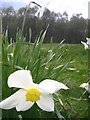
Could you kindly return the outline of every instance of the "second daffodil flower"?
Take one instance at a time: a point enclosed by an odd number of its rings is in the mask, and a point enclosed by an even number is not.
[[[45,8],[44,7],[40,7],[36,13],[35,12],[35,16],[41,18],[42,17],[45,10]]]
[[[86,43],[82,41],[80,42],[84,45],[85,49],[89,49],[90,47],[90,38],[86,38],[87,40],[87,42]]]
[[[80,87],[86,89],[86,92],[87,90],[90,94],[90,86],[89,82],[85,83],[84,83],[80,85]]]
[[[35,14],[35,16],[41,18],[43,15],[45,11],[45,10],[49,4],[51,2],[48,1],[45,5],[41,6],[39,5],[38,4],[39,8]]]
[[[52,94],[60,90],[60,89],[64,89],[67,90],[68,88],[68,87],[61,83],[53,80],[48,80],[48,79],[43,81],[39,84],[37,84],[33,83],[32,78],[32,77],[29,70],[19,70],[11,74],[8,78],[8,85],[9,87],[13,87],[20,88],[19,90],[12,95],[1,102],[0,103],[0,108],[5,109],[9,109],[16,108],[17,111],[25,111],[31,108],[34,105],[35,101],[37,105],[43,110],[49,112],[54,111],[54,102]]]

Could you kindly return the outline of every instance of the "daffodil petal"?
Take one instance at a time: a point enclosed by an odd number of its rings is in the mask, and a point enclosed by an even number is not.
[[[39,9],[35,14],[36,17],[38,17],[39,11]]]
[[[32,83],[32,77],[29,70],[19,70],[11,74],[8,78],[8,86],[11,87],[22,88],[26,89],[30,88],[30,87]]]
[[[85,88],[87,85],[87,83],[84,83],[80,85],[81,88]]]
[[[16,109],[18,111],[25,111],[29,109],[33,106],[34,102],[26,101],[26,95],[25,97],[26,92],[23,97],[22,95],[21,101],[20,99],[18,106],[17,104]]]
[[[29,109],[33,106],[34,103],[31,102],[25,102],[25,103],[23,102],[17,106],[16,106],[16,109],[17,111],[25,111]],[[24,104],[23,103],[24,103]]]
[[[46,90],[50,93],[52,94],[60,90],[60,89],[64,89],[67,90],[69,88],[62,83],[52,80],[49,80],[47,79],[43,81],[39,84],[40,87]]]
[[[33,87],[38,89],[39,91],[44,93],[45,94],[49,94],[49,92],[42,87],[41,88],[40,84],[37,84],[33,83],[32,86]]]
[[[36,102],[39,107],[43,110],[49,112],[55,111],[54,110],[54,101],[52,95],[48,94],[47,95],[42,93],[41,97],[40,95],[40,100]]]
[[[35,14],[36,17],[40,16],[38,17],[41,18],[42,17],[45,10],[46,9],[42,7],[41,6]]]
[[[87,44],[90,45],[90,38],[86,38],[87,40]]]
[[[88,47],[87,43],[86,43],[82,41],[80,42],[84,45],[85,49],[88,49]]]
[[[23,90],[21,89],[19,90],[9,97],[1,102],[0,103],[0,108],[5,109],[11,109],[15,107],[16,107],[17,103],[18,105],[18,100],[21,98],[19,97],[23,92]]]

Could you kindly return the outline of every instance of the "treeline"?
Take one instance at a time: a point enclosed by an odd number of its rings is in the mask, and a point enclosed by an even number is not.
[[[10,7],[6,8],[2,8],[2,18],[3,30],[7,29],[8,26],[9,34],[9,38],[12,38],[14,41],[16,37],[16,34],[17,28],[21,28],[23,23],[24,15],[26,15],[26,18],[24,30],[24,35],[26,38],[28,42],[29,38],[29,28],[31,28],[32,32],[32,37],[31,41],[34,42],[35,38],[40,32],[41,30],[45,30],[49,24],[49,27],[46,35],[46,37],[44,42],[49,43],[52,36],[53,42],[58,43],[63,39],[65,39],[65,42],[68,43],[80,43],[82,39],[84,42],[87,35],[88,37],[88,19],[84,19],[81,14],[71,15],[73,16],[69,19],[68,20],[68,15],[66,11],[63,14],[59,13],[52,12],[47,9],[45,9],[45,11],[42,17],[40,18],[36,16],[35,15],[38,9],[37,7],[30,8],[26,14],[26,8],[24,7],[21,8],[17,11],[15,11],[13,7]]]

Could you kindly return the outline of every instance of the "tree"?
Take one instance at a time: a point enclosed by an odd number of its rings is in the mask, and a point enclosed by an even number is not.
[[[26,8],[24,7],[20,8],[18,11],[18,15],[20,16],[24,16],[26,11]]]
[[[7,16],[10,15],[14,15],[15,11],[13,7],[11,6],[7,8],[6,8],[5,12]]]
[[[69,22],[68,27],[68,38],[66,39],[70,40],[67,42],[76,43],[81,43],[81,40],[85,39],[85,35],[87,31],[87,23],[85,19],[80,15],[82,14],[80,14],[72,16]]]

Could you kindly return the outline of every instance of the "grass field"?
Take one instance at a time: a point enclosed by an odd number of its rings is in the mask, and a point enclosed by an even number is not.
[[[88,51],[84,49],[84,46],[80,44],[64,44],[64,46],[62,50],[63,52],[64,50],[64,52],[63,56],[61,60],[62,60],[60,64],[66,63],[72,61],[72,63],[68,65],[68,67],[69,69],[65,69],[61,74],[58,79],[60,81],[66,84],[70,89],[69,91],[63,92],[62,90],[63,96],[70,104],[71,104],[72,108],[67,108],[67,109],[70,113],[71,116],[75,118],[87,118],[88,114],[87,109],[88,111],[88,103],[86,99],[85,99],[87,95],[84,96],[83,99],[80,99],[84,91],[84,90],[79,87],[82,83],[87,81],[88,77]],[[47,49],[49,45],[45,45],[43,46]],[[75,70],[71,69],[71,71],[70,68],[75,68]],[[56,45],[52,45],[53,48]]]
[[[79,87],[82,83],[87,81],[88,77],[88,50],[85,50],[83,46],[84,45],[78,44],[64,44],[64,45],[61,51],[59,52],[63,52],[63,55],[61,61],[60,59],[60,64],[62,65],[69,62],[68,67],[67,65],[67,69],[64,69],[60,75],[59,74],[58,81],[59,81],[67,85],[70,89],[66,91],[61,90],[60,93],[62,93],[61,99],[65,105],[66,109],[68,112],[70,116],[70,117],[78,119],[79,118],[87,118],[88,116],[88,111],[87,113],[88,107],[87,92],[83,97],[82,95],[84,91],[84,89],[82,89]],[[49,45],[51,44],[44,44],[43,46],[45,51],[46,51],[51,47],[51,49],[55,47],[56,46],[58,45],[56,44],[52,44],[52,46]],[[67,100],[67,105],[66,103]],[[69,107],[68,105],[69,103]]]

